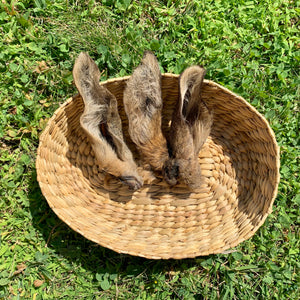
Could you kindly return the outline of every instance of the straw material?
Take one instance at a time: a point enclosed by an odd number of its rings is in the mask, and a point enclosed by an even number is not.
[[[101,171],[96,164],[94,155],[87,137],[81,128],[79,120],[84,108],[83,101],[79,95],[69,99],[55,112],[41,136],[36,165],[40,187],[50,206],[58,216],[74,230],[96,243],[115,251],[154,259],[183,258],[219,253],[237,245],[252,236],[271,212],[273,202],[276,196],[279,180],[279,151],[273,132],[264,117],[242,98],[214,82],[204,80],[203,98],[214,111],[214,121],[211,134],[199,154],[199,161],[202,170],[203,184],[199,190],[191,192],[183,184],[171,188],[163,181],[160,174],[146,177],[147,171],[142,172],[146,182],[142,188],[137,191],[131,191],[119,181]],[[178,75],[164,74],[162,78],[163,110],[163,131],[167,134],[174,106],[178,96]],[[117,97],[126,142],[134,153],[134,157],[138,159],[136,150],[128,135],[128,123],[123,106],[123,92],[127,76],[101,83]]]

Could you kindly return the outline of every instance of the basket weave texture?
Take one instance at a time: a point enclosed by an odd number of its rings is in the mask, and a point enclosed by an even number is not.
[[[273,132],[264,117],[242,98],[214,82],[205,80],[203,86],[203,98],[214,111],[214,121],[211,134],[199,154],[199,161],[202,170],[203,186],[193,193],[180,184],[170,188],[158,174],[138,191],[131,191],[116,179],[110,177],[99,169],[88,138],[80,126],[80,117],[84,108],[84,103],[79,95],[69,99],[54,113],[41,136],[36,164],[40,187],[50,206],[58,216],[74,230],[96,243],[120,253],[126,253],[153,259],[184,258],[219,253],[237,245],[252,236],[263,223],[272,209],[272,205],[276,196],[279,180],[279,150]],[[178,97],[178,75],[164,74],[162,78],[163,112],[163,132],[167,134],[174,107]],[[123,125],[125,139],[137,160],[138,155],[128,135],[128,123],[123,104],[123,92],[128,76],[100,83],[116,96]]]

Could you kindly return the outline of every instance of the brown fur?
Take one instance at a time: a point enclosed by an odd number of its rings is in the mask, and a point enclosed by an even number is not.
[[[148,163],[156,170],[161,170],[164,163],[168,158],[168,153],[166,140],[161,130],[161,112],[163,106],[161,92],[161,74],[157,60],[155,56],[150,51],[146,51],[142,60],[141,64],[137,67],[128,81],[124,93],[124,106],[129,122],[129,133],[132,140],[136,145],[144,162]]]
[[[192,189],[199,188],[201,184],[201,171],[198,159],[198,153],[209,135],[213,120],[213,115],[201,98],[201,90],[205,72],[203,68],[197,66],[193,66],[186,69],[181,75],[179,79],[179,87],[180,95],[175,109],[173,114],[169,140],[169,145],[171,154],[171,158],[165,163],[163,170],[165,180],[172,185],[176,184],[177,180],[181,180]]]
[[[97,66],[87,53],[82,52],[74,63],[73,74],[75,84],[85,104],[85,108],[80,120],[81,125],[89,137],[98,162],[102,169],[118,178],[132,189],[137,189],[141,187],[144,182],[137,172],[137,167],[133,159],[132,154],[124,141],[123,137],[121,120],[118,112],[117,101],[114,95],[110,93],[107,89],[99,85],[100,72]]]

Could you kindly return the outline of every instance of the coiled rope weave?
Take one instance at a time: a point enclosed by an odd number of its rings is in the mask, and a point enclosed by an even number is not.
[[[276,196],[279,180],[279,150],[273,132],[265,118],[243,99],[225,88],[211,81],[205,80],[203,90],[203,98],[214,111],[214,122],[210,136],[198,155],[202,170],[203,187],[195,192],[191,192],[181,184],[171,188],[164,182],[159,174],[137,191],[131,191],[116,179],[110,178],[98,168],[94,155],[88,140],[80,125],[79,120],[83,110],[83,101],[79,95],[69,99],[55,112],[41,135],[36,164],[39,183],[43,194],[56,215],[73,229],[88,239],[117,252],[140,256],[153,259],[184,258],[219,253],[237,245],[252,236],[263,223],[272,209],[272,205]],[[178,96],[178,75],[164,74],[162,78],[163,110],[163,130],[167,134],[174,106]],[[128,135],[128,124],[122,101],[124,87],[128,76],[101,83],[117,97],[126,142],[137,158],[135,148]]]

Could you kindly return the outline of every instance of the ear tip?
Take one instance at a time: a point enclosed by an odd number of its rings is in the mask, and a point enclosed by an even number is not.
[[[81,52],[76,59],[74,64],[73,71],[85,64],[86,64],[89,56],[88,55],[86,52]]]
[[[97,64],[96,63],[90,56],[87,52],[80,52],[80,53],[76,59],[74,64],[73,71],[75,68],[79,68],[84,66],[90,68],[95,72],[100,74],[100,72]]]
[[[200,73],[198,74],[202,73],[206,73],[206,70],[204,66],[202,65],[193,65],[185,69],[182,73]]]
[[[198,65],[194,65],[187,68],[180,74],[179,79],[179,83],[182,83],[190,79],[194,78],[201,77],[203,81],[205,74],[206,76],[206,69],[202,66]]]
[[[89,54],[86,52],[80,52],[80,53],[77,58],[77,60],[84,60],[90,58]]]
[[[149,50],[145,50],[143,56],[142,63],[150,64],[150,65],[154,63],[158,65],[158,61],[157,58],[153,52]]]
[[[154,53],[150,50],[145,50],[143,54],[143,58],[144,58],[148,56],[150,56],[155,57]]]
[[[203,65],[199,65],[199,67],[200,67],[204,77],[204,75],[205,75],[207,71],[205,67]]]
[[[90,56],[88,53],[89,52],[80,52],[80,53],[75,61],[75,64],[82,64],[82,65],[86,64],[93,65],[97,66],[95,62]]]

